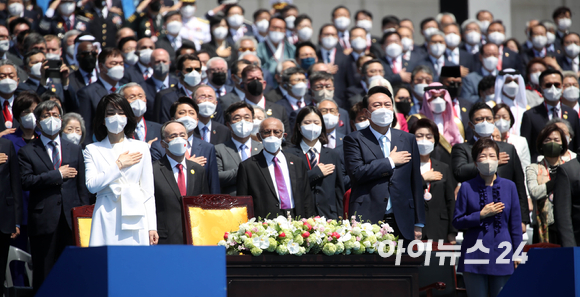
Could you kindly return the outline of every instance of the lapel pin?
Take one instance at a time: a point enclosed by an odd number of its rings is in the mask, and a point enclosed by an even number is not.
[[[213,130],[213,134],[215,135],[216,134],[216,130]]]
[[[565,113],[563,116],[564,119],[567,119],[568,117]]]
[[[272,116],[272,110],[270,109],[268,109],[266,113],[268,116]]]
[[[59,29],[63,27],[63,23],[60,23],[60,21],[57,25],[58,30]]]
[[[295,163],[291,162],[289,163],[292,165]]]
[[[196,173],[195,172],[192,168],[191,171],[190,171],[192,175]]]
[[[461,108],[462,112],[467,112],[466,108],[464,107]]]
[[[509,53],[506,52],[505,55],[507,57],[509,57]]]

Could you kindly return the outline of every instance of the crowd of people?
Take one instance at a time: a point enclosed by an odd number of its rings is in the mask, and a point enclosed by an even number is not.
[[[516,250],[528,226],[534,229],[533,241],[572,246],[580,244],[577,194],[580,165],[575,155],[580,150],[579,83],[580,34],[570,31],[572,12],[566,6],[554,10],[552,20],[529,20],[524,41],[508,38],[504,24],[488,11],[479,11],[475,18],[458,23],[453,13],[441,13],[417,23],[391,15],[381,18],[382,36],[372,36],[373,14],[365,9],[353,12],[343,5],[332,9],[328,23],[314,29],[311,17],[287,1],[274,1],[272,8],[247,12],[235,1],[224,1],[201,17],[196,17],[196,0],[144,0],[131,10],[121,1],[54,0],[48,3],[25,0],[7,0],[0,21],[0,179],[0,268],[5,266],[9,244],[31,252],[34,266],[33,288],[38,289],[65,247],[73,244],[71,208],[95,203],[89,246],[120,245],[184,244],[180,197],[207,194],[252,195],[256,217],[287,215],[309,217],[318,215],[333,219],[352,217],[389,224],[404,240],[430,239],[456,243],[456,234],[463,230],[462,258],[497,256],[497,244],[508,240]],[[468,291],[497,293],[514,270],[514,263],[485,266],[461,263]],[[472,254],[467,250],[480,240],[495,252]],[[25,281],[21,266],[14,265],[16,283]]]

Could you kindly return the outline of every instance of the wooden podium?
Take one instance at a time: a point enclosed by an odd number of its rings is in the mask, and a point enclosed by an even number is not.
[[[297,256],[289,255],[282,256],[270,254],[255,257],[250,255],[230,256],[226,257],[227,284],[228,296],[318,296],[401,296],[419,296],[418,268],[423,265],[424,257],[413,258],[403,255],[399,266],[395,265],[396,255],[387,258],[383,258],[378,255],[341,255],[327,256],[323,254]]]

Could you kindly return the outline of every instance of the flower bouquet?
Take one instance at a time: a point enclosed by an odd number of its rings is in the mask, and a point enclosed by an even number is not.
[[[380,225],[360,222],[356,220],[354,216],[350,220],[328,220],[324,217],[304,218],[295,220],[290,217],[277,216],[277,218],[264,220],[253,218],[241,225],[237,231],[225,232],[224,239],[217,244],[226,247],[227,255],[251,254],[257,257],[264,252],[276,253],[280,255],[285,255],[289,254],[299,256],[306,254],[316,254],[321,252],[329,256],[337,254],[347,255],[351,254],[378,253],[379,246],[382,241],[391,240],[395,245],[384,244],[384,253],[396,252],[398,236],[393,235],[393,229],[386,223]],[[395,251],[389,251],[394,245]]]

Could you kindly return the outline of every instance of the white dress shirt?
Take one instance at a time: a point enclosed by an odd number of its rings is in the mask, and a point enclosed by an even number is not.
[[[173,49],[177,51],[182,45],[182,39],[180,35],[179,35],[175,37],[169,34],[166,35],[170,43],[173,48]]]
[[[247,30],[244,25],[242,25],[237,29],[230,28],[229,30],[231,35],[234,42],[237,42],[240,38],[244,36]]]
[[[9,98],[10,99],[5,99],[0,97],[0,112],[3,111],[5,102],[6,100],[8,103],[8,109],[11,114],[12,115],[13,115],[12,108],[13,108],[14,100],[15,99],[14,95]],[[14,122],[17,119],[13,119]]]
[[[179,163],[168,155],[167,156],[167,157],[170,163],[173,173],[176,182],[179,186],[178,181],[179,170],[176,165],[178,164],[182,164],[183,165],[183,169],[182,170],[184,175],[186,190],[187,188],[187,171],[186,158],[183,158],[182,162],[180,163]]]
[[[141,119],[137,124],[135,130],[135,132],[139,138],[140,141],[145,141],[146,135],[145,124],[142,116]]]
[[[433,64],[434,68],[437,73],[438,77],[439,76],[441,72],[441,68],[445,65],[445,57],[446,56],[442,55],[438,58],[432,57],[434,56],[429,55],[429,58]]]
[[[286,186],[289,196],[291,204],[291,208],[295,208],[292,192],[291,180],[290,180],[288,164],[284,155],[281,151],[275,156],[278,158],[278,165],[279,165],[285,180]],[[274,165],[273,160],[274,155],[271,154],[265,150],[262,150],[267,162],[268,169],[271,176],[272,181],[278,200],[280,201],[277,184]]]
[[[298,102],[300,102],[303,108],[305,105],[304,97],[300,98],[299,100],[294,97],[290,95],[287,95],[286,98],[289,102],[294,111],[295,110],[301,109],[300,108],[298,105]]]
[[[219,88],[210,83],[211,84],[207,84],[215,91],[217,97],[220,98],[222,96],[226,95],[226,92],[225,85],[223,85],[220,87]]]
[[[302,140],[300,143],[300,146],[304,154],[307,155],[310,161],[310,153],[309,153],[311,148],[314,148],[316,151],[315,155],[317,160],[317,165],[319,162],[322,145],[319,140],[315,143],[313,147],[311,147]]]
[[[156,92],[160,92],[162,90],[170,87],[169,84],[169,75],[167,75],[165,79],[162,81],[159,80],[152,76],[152,79],[155,85],[156,91]]]
[[[246,155],[248,158],[251,157],[251,148],[252,150],[251,141],[252,143],[251,138],[247,138],[249,139],[243,144],[247,147],[243,150],[246,152]],[[242,155],[242,151],[240,149],[240,145],[241,147],[242,143],[236,140],[232,137],[232,140],[237,149],[238,154],[243,161]]]
[[[336,148],[336,129],[333,130],[333,131],[327,134],[328,142],[325,146],[325,147],[333,149]]]
[[[577,73],[579,72],[580,56],[577,56],[573,59],[572,59],[567,56],[566,57],[566,58],[571,65],[574,72]]]
[[[262,97],[258,103],[257,104],[253,102],[246,98],[245,99],[246,102],[252,106],[258,106],[265,110],[265,97],[262,96]]]
[[[209,143],[211,139],[212,130],[211,125],[212,127],[212,122],[211,120],[206,124],[202,123],[204,122],[198,121],[198,127],[200,134],[200,136],[204,137],[204,133],[203,128],[206,127],[207,127],[208,131],[208,139],[202,139],[205,141]]]
[[[245,93],[241,90],[236,87],[234,87],[234,90],[236,94],[237,94],[240,99],[240,101],[244,101],[245,99]]]
[[[479,52],[479,45],[470,45],[466,43],[465,42],[465,46],[467,51],[468,52],[472,54],[475,54]]]
[[[41,134],[40,138],[47,151],[49,157],[51,161],[53,161],[52,159],[53,147],[47,143],[51,142],[49,141],[54,141],[57,144],[58,148],[59,157],[62,162],[62,144],[60,138],[61,137],[57,135],[55,139],[53,140],[52,140]]]
[[[460,64],[460,52],[458,47],[457,46],[454,50],[446,49],[446,52],[448,56],[448,60],[458,65]]]
[[[92,72],[90,75],[91,77],[90,82],[87,78],[89,75],[90,74],[79,67],[78,69],[80,72],[83,78],[85,85],[88,85],[97,81],[98,77],[95,69],[94,68]]]

